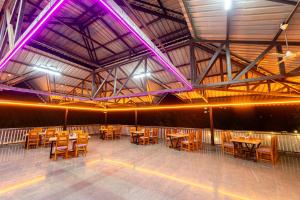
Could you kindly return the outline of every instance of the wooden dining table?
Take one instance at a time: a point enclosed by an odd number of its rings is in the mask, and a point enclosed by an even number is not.
[[[25,149],[27,146],[29,133],[26,133],[25,136]],[[41,136],[42,138],[46,133],[46,131],[43,131],[38,133],[41,140]]]
[[[106,128],[101,128],[99,129],[100,133],[100,139],[105,140],[105,132],[106,132],[110,129]],[[118,128],[112,128],[113,132],[113,138],[115,138],[115,133],[117,129]]]
[[[243,158],[247,160],[251,160],[256,161],[256,149],[261,145],[262,139],[256,138],[238,137],[230,140],[234,145],[234,156],[237,157]]]
[[[49,140],[51,142],[50,145],[51,143],[50,148],[50,152],[49,159],[50,157],[50,160],[53,155],[53,148],[55,141],[56,143],[57,137],[50,137]],[[72,134],[70,135],[69,136],[69,141],[73,142],[77,140],[77,136],[76,134]],[[89,139],[92,137],[88,136]],[[73,151],[72,149],[71,151]]]
[[[135,131],[131,131],[132,136],[131,134],[132,138],[133,136],[133,142],[137,145],[139,145],[139,138],[144,135],[145,131],[143,130],[137,130]]]
[[[100,133],[100,139],[104,140],[105,138],[105,132],[109,131],[108,130],[108,128],[101,128],[99,129]]]
[[[180,145],[179,145],[180,143],[179,142],[180,140],[189,136],[189,134],[184,133],[180,133],[174,134],[176,133],[170,133],[172,134],[168,134],[167,137],[169,137],[171,145],[171,149],[172,148],[179,150],[180,150]]]

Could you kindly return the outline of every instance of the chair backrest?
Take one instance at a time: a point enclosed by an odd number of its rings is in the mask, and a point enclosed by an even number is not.
[[[178,129],[172,129],[172,133],[175,134],[177,134],[179,132]]]
[[[171,129],[167,128],[166,130],[165,128],[165,133],[166,135],[171,134]]]
[[[152,132],[153,130],[152,135],[153,136],[157,137],[158,135],[158,128],[153,128]]]
[[[77,137],[77,144],[88,144],[88,134],[86,133],[80,133],[82,134],[78,134]]]
[[[144,136],[146,137],[150,137],[150,129],[146,128],[145,131]]]
[[[225,138],[226,136],[226,142],[230,142],[230,141],[232,138],[231,132],[230,131],[226,131]]]
[[[61,131],[57,132],[57,135],[60,136],[69,136],[69,131],[65,130],[67,131]]]
[[[196,139],[198,142],[202,142],[202,130],[200,129],[196,131]]]
[[[33,131],[42,132],[43,128],[39,127],[35,127],[33,130]]]
[[[73,130],[75,131],[71,131],[77,135],[82,134],[83,134],[83,130]]]
[[[69,135],[67,134],[58,134],[56,142],[56,147],[67,146],[68,146],[69,142]]]
[[[138,131],[144,131],[146,129],[142,126],[139,126],[138,129]]]
[[[190,132],[188,136],[188,141],[190,142],[194,142],[195,137],[195,133],[194,132]]]
[[[221,143],[223,144],[227,142],[230,142],[231,138],[232,140],[231,132],[229,131],[222,131],[221,134]]]
[[[271,148],[274,153],[276,153],[278,148],[278,136],[276,135],[272,135],[271,140]]]
[[[136,127],[130,127],[130,132],[132,132],[136,131]]]
[[[40,132],[36,131],[33,130],[29,132],[28,135],[28,139],[30,140],[34,140],[39,139],[39,133]]]
[[[47,138],[55,136],[56,131],[55,130],[55,129],[50,128],[46,130],[45,135]]]

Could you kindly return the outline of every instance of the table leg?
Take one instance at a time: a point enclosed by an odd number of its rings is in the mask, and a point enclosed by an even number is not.
[[[138,134],[134,137],[136,137],[136,145],[139,145],[139,135]]]
[[[50,152],[49,158],[51,159],[52,155],[52,153],[53,145],[54,141],[51,141]]]
[[[26,136],[25,139],[25,150],[27,148],[28,138],[28,136]]]
[[[171,136],[169,136],[170,141],[171,145],[171,148],[174,148],[173,140]]]
[[[180,150],[179,145],[178,147],[179,139],[180,138],[177,138],[176,143],[176,149],[179,150]]]

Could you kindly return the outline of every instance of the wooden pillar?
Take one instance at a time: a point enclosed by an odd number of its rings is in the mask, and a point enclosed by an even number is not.
[[[138,113],[136,109],[135,112],[135,124],[136,130],[137,132],[138,124]]]
[[[65,110],[64,123],[63,130],[67,130],[67,126],[68,116],[68,109]]]
[[[213,113],[213,108],[211,107],[209,107],[209,112],[210,120],[210,124],[211,138],[211,145],[215,145],[214,140],[214,128]]]
[[[107,112],[104,112],[105,122],[105,127],[107,127]]]

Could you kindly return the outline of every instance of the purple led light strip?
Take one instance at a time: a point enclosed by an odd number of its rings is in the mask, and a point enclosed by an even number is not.
[[[40,20],[40,21],[36,23],[32,29],[33,30],[27,31],[27,29],[24,33],[25,35],[20,38],[19,39],[13,49],[11,49],[1,61],[0,68],[1,71],[4,67],[10,60],[26,43],[40,28],[46,21],[62,4],[62,3],[67,0],[56,0],[55,2],[51,1],[47,6],[51,6],[50,7],[46,12],[48,12],[46,14],[40,13],[40,15],[36,18],[39,18],[41,14],[42,15],[43,15]],[[30,28],[29,26],[28,29]]]
[[[135,35],[135,37],[139,39],[147,48],[151,50],[152,53],[154,53],[160,62],[162,64],[170,70],[180,81],[181,82],[189,89],[191,90],[192,89],[192,85],[188,82],[186,78],[182,76],[183,75],[179,73],[176,68],[172,66],[160,55],[145,41],[144,40],[131,26],[127,24],[127,23],[105,0],[98,0],[103,6],[120,21],[125,27]]]

